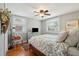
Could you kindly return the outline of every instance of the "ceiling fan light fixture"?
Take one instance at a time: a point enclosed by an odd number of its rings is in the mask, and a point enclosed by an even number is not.
[[[41,16],[43,18],[45,16],[49,16],[51,15],[47,13],[50,11],[41,9],[38,11],[33,11],[38,14],[35,16]]]
[[[44,13],[40,13],[39,16],[44,16]]]

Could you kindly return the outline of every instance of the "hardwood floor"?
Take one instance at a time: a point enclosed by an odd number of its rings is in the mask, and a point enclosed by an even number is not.
[[[15,48],[12,49],[7,51],[6,56],[35,56],[35,53],[34,55],[32,49],[28,48],[30,49],[24,49],[22,45],[16,45]]]

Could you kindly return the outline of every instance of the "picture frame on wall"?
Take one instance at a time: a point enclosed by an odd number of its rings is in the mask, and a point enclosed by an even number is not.
[[[70,21],[67,21],[66,24],[65,29],[66,31],[70,31],[74,29],[78,29],[79,27],[79,20],[74,20]]]
[[[59,18],[56,18],[52,20],[53,19],[51,19],[46,22],[46,31],[50,33],[55,33],[59,32],[60,28],[60,25]]]

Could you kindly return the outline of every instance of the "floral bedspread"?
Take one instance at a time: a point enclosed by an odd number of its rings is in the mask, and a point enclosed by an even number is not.
[[[57,43],[57,41],[58,35],[51,35],[45,34],[47,35],[41,35],[33,37],[30,39],[29,40],[30,45],[31,44],[36,48],[43,53],[48,56],[64,56],[68,55],[67,52],[68,47],[69,47],[66,43],[62,42],[63,43]]]

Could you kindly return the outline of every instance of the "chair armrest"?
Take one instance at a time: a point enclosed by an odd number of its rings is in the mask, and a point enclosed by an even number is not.
[[[79,56],[79,50],[75,47],[69,47],[68,52],[69,55],[75,56]]]

